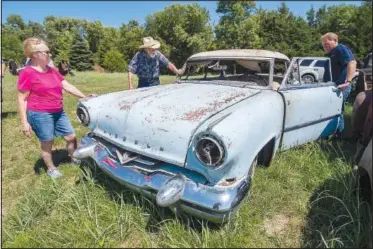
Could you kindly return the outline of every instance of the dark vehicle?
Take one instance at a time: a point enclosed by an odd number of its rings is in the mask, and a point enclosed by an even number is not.
[[[371,89],[366,91],[363,91],[358,94],[354,102],[352,116],[352,126],[354,137],[356,138],[357,142],[356,150],[353,162],[353,171],[357,174],[358,180],[358,189],[360,189],[359,193],[361,194],[363,198],[370,202],[372,201],[372,188],[373,184],[372,179],[372,145],[373,123],[373,118],[372,93]],[[368,248],[372,248],[372,241],[370,236]],[[370,234],[372,231],[372,221],[371,219]]]
[[[372,53],[370,53],[363,59],[364,60],[359,62],[359,68],[357,72],[357,77],[355,77],[355,82],[353,79],[352,85],[352,89],[351,94],[352,100],[356,96],[361,92],[366,91],[371,91],[372,89]]]

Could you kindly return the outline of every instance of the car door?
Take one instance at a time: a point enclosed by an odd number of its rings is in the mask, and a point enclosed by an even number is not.
[[[336,130],[341,112],[343,98],[341,92],[337,90],[336,85],[332,81],[319,83],[311,83],[307,84],[303,82],[299,76],[297,68],[299,68],[299,56],[292,59],[289,67],[280,87],[279,92],[283,98],[285,106],[285,112],[283,126],[283,131],[281,139],[281,149],[286,149],[309,142],[313,141],[321,137],[326,137],[333,134]],[[329,75],[323,75],[323,79],[331,79],[330,64],[330,60],[326,59],[329,64],[325,73]]]

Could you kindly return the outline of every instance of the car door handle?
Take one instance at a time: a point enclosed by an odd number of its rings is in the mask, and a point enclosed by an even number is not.
[[[336,87],[333,87],[332,90],[334,92],[340,92],[340,89]]]

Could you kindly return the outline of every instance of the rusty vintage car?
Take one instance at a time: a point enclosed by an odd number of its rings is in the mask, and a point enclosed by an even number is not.
[[[358,179],[357,184],[357,188],[361,197],[371,203],[373,199],[372,191],[373,187],[372,174],[372,147],[373,125],[373,106],[372,91],[370,90],[360,92],[357,96],[353,104],[352,117],[351,119],[353,135],[356,139],[357,143],[356,150],[353,161],[353,170],[356,174]],[[368,248],[372,248],[372,237],[369,237]],[[370,226],[370,235],[372,232],[372,217],[371,215]]]
[[[353,135],[357,142],[357,146],[356,151],[353,162],[355,166],[354,169],[358,172],[360,184],[359,185],[363,188],[367,189],[371,192],[373,184],[372,179],[372,147],[373,125],[373,111],[372,90],[361,92],[357,95],[353,105],[352,116],[351,120],[352,125],[352,129]]]
[[[332,81],[308,84],[294,76],[300,60],[305,58],[293,58],[291,62],[288,57],[281,53],[263,50],[237,50],[204,51],[187,58],[184,75],[172,84],[104,94],[95,98],[79,101],[77,108],[77,116],[81,123],[90,129],[90,133],[85,135],[74,155],[77,159],[88,161],[94,167],[98,167],[118,182],[149,197],[154,198],[159,206],[168,207],[176,213],[186,213],[216,223],[224,223],[237,209],[248,194],[253,177],[255,166],[259,164],[268,166],[278,150],[283,150],[315,140],[321,137],[327,137],[336,131],[342,107],[342,96]]]

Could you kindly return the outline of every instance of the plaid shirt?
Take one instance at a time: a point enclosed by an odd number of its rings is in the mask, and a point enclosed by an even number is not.
[[[137,75],[139,79],[151,79],[158,78],[160,74],[160,65],[164,67],[168,65],[169,61],[164,55],[157,50],[155,54],[154,58],[150,57],[145,51],[141,50],[135,54],[133,58],[130,62],[128,67],[128,71],[133,73]]]

